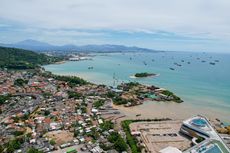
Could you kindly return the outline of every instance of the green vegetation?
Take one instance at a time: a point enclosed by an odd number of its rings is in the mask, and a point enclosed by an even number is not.
[[[145,72],[143,73],[137,73],[133,76],[138,77],[145,77],[154,76],[156,74],[150,73]]]
[[[123,99],[120,95],[115,93],[116,92],[108,92],[106,96],[109,98],[112,98],[114,104],[117,105],[127,104],[129,101],[125,99]]]
[[[127,104],[129,101],[120,97],[121,96],[117,96],[113,98],[113,102],[116,106],[117,105]]]
[[[69,149],[65,152],[68,153],[77,153],[76,149],[72,148],[70,149]]]
[[[129,125],[134,121],[128,120],[126,120],[122,122],[122,126],[126,134],[126,136],[127,142],[131,149],[132,153],[141,153],[141,149],[142,148],[138,147],[136,138],[132,136],[130,130]]]
[[[199,143],[205,140],[203,137],[198,137],[196,140],[197,143]]]
[[[82,95],[82,94],[72,91],[68,91],[68,95],[70,99],[71,98],[77,99],[83,96]]]
[[[43,153],[43,152],[38,150],[34,148],[29,148],[27,151],[27,153]]]
[[[97,108],[99,108],[104,105],[104,100],[96,100],[98,101],[94,102],[93,106]]]
[[[15,139],[11,140],[7,143],[5,147],[7,152],[8,153],[13,153],[15,150],[20,149],[21,143],[22,143],[20,139]]]
[[[53,78],[60,81],[64,81],[68,83],[71,87],[73,87],[77,85],[84,85],[88,83],[88,82],[81,78],[74,76],[66,76],[52,75]]]
[[[13,134],[16,136],[20,136],[24,134],[24,132],[22,131],[15,131]]]
[[[25,86],[23,85],[28,84],[28,80],[26,80],[19,78],[20,79],[16,79],[14,82],[14,85],[17,86]]]
[[[181,99],[181,98],[177,96],[173,93],[171,91],[166,90],[162,91],[162,94],[166,95],[166,96],[174,98],[172,100],[178,103],[180,103],[184,101],[182,100]]]
[[[116,93],[114,92],[109,91],[106,95],[108,98],[112,98],[116,96]]]
[[[113,132],[109,135],[108,140],[112,143],[114,143],[114,149],[118,151],[119,152],[126,151],[128,147],[126,143],[122,137],[121,136],[121,135],[116,132]]]
[[[44,92],[43,94],[42,92],[43,97],[48,98],[53,95],[49,92]]]
[[[101,127],[102,131],[107,131],[114,128],[114,124],[110,121],[105,121],[101,124],[100,125],[100,129]]]
[[[55,145],[56,143],[54,139],[51,139],[50,142],[51,145]]]
[[[44,113],[45,116],[47,116],[51,113],[50,112],[49,110],[45,110]]]
[[[7,100],[9,100],[11,96],[9,95],[0,95],[0,105],[4,104]]]
[[[60,59],[61,58],[51,57],[50,57],[44,54],[39,54],[32,51],[25,50],[21,49],[12,48],[4,47],[0,47],[0,68],[17,69],[33,69],[39,66],[40,65],[48,64],[59,61]]]
[[[100,135],[100,134],[95,127],[91,129],[91,132],[86,134],[88,136],[93,138],[94,141],[95,139],[95,141],[99,139]]]

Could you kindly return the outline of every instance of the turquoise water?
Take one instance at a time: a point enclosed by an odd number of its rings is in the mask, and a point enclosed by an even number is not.
[[[193,122],[192,123],[198,126],[199,126],[203,127],[207,125],[206,121],[202,119],[195,119],[191,121]]]
[[[45,69],[56,74],[74,75],[78,75],[85,79],[95,83],[109,85],[118,84],[124,81],[137,81],[146,84],[151,84],[166,88],[174,92],[186,102],[196,107],[215,110],[219,113],[224,113],[230,116],[230,54],[202,53],[193,53],[171,52],[163,52],[161,53],[124,53],[96,54],[93,60],[74,62],[66,62],[65,64],[45,66]],[[129,77],[138,72],[147,72],[159,74],[160,76],[140,79],[133,79]],[[210,62],[214,62],[215,60],[219,60],[215,65],[211,65]],[[175,66],[175,62],[183,66]],[[95,69],[88,69],[91,65]],[[176,70],[171,70],[168,68],[173,68]],[[203,60],[207,62],[202,62]]]

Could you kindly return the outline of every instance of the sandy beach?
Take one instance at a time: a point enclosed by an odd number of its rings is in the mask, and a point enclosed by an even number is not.
[[[126,115],[125,119],[143,119],[162,118],[169,118],[177,120],[183,120],[190,117],[198,114],[207,116],[210,120],[214,120],[217,118],[228,123],[230,123],[230,119],[227,115],[223,117],[223,114],[219,114],[214,110],[207,109],[203,108],[196,108],[188,104],[184,103],[178,104],[179,103],[169,102],[168,102],[146,101],[143,105],[140,105],[132,107],[128,107],[113,105],[114,108],[118,109],[125,115]],[[137,117],[136,116],[137,114],[141,114],[141,116]]]

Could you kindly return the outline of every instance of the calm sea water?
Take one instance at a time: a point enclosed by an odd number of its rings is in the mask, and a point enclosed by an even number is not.
[[[171,52],[163,52],[161,53],[124,53],[94,54],[93,60],[73,62],[66,62],[65,64],[45,66],[45,69],[56,74],[69,75],[77,75],[92,82],[99,84],[116,85],[124,81],[137,81],[146,84],[156,85],[170,90],[174,92],[186,102],[196,107],[215,110],[220,113],[230,116],[230,54],[202,53],[193,53]],[[159,74],[159,76],[151,78],[135,79],[130,78],[130,76],[138,72],[147,72]],[[214,66],[209,63],[213,61],[218,60]],[[175,62],[182,65],[176,67]],[[93,65],[94,69],[87,69]],[[174,68],[176,70],[170,70],[170,68]]]

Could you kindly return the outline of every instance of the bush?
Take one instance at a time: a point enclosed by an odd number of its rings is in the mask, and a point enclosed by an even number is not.
[[[83,96],[82,95],[82,94],[76,92],[70,91],[68,91],[69,98],[72,98],[77,99]]]
[[[126,151],[128,147],[126,143],[122,137],[117,132],[113,132],[113,134],[112,132],[108,138],[108,140],[112,143],[114,143],[114,148],[119,152]]]
[[[0,95],[0,105],[4,104],[6,100],[9,100],[10,99],[10,95]]]
[[[14,82],[14,85],[19,86],[25,86],[23,85],[28,84],[28,80],[26,80],[19,78],[20,79],[16,79]]]
[[[84,85],[88,83],[88,82],[81,78],[74,76],[63,76],[53,75],[53,78],[60,81],[64,81],[68,83],[71,87],[78,85]]]
[[[104,101],[102,100],[96,100],[98,101],[94,102],[93,106],[97,108],[99,108],[104,105]]]
[[[29,148],[27,151],[27,153],[43,153],[43,152],[38,150],[34,148]]]
[[[140,153],[141,151],[141,150],[137,145],[137,140],[131,135],[129,125],[130,124],[133,122],[130,120],[125,120],[127,121],[122,121],[122,126],[126,134],[126,136],[127,142],[131,149],[132,153]]]
[[[114,124],[110,121],[104,121],[101,125],[100,123],[100,127],[103,131],[107,131],[114,128]]]
[[[54,139],[51,139],[50,142],[51,145],[55,145],[56,143]]]

